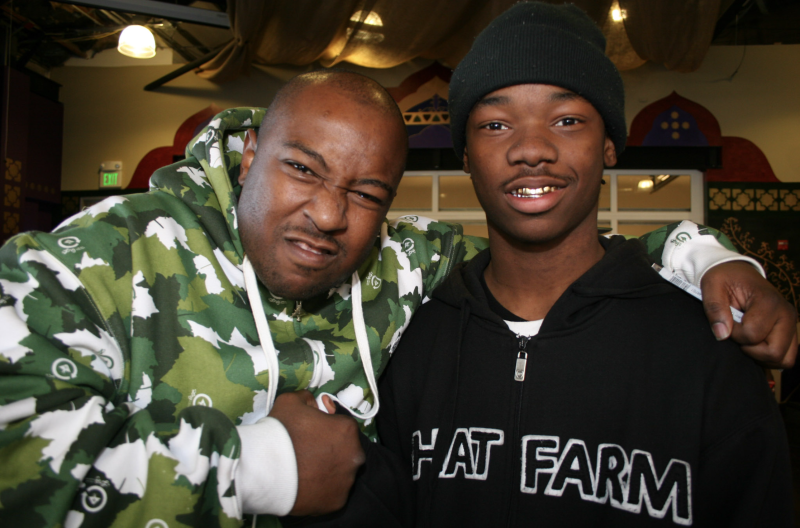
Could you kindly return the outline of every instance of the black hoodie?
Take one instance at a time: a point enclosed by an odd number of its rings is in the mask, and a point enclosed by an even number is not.
[[[414,481],[416,521],[419,526],[747,526],[791,526],[791,474],[784,426],[762,370],[729,341],[717,342],[710,331],[700,303],[660,278],[651,268],[641,243],[615,237],[601,240],[607,254],[566,290],[548,313],[538,335],[528,340],[515,336],[491,308],[480,278],[490,259],[488,250],[453,273],[412,320],[381,383],[382,407],[377,424],[384,446],[401,456]],[[521,349],[527,354],[524,381],[514,380]]]

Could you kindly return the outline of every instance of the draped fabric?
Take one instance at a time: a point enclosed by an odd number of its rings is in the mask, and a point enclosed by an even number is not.
[[[228,9],[233,39],[216,57],[202,67],[199,75],[217,82],[223,82],[248,73],[251,64],[304,66],[315,62],[329,68],[343,61],[370,68],[389,68],[418,57],[436,60],[449,67],[455,67],[469,49],[475,36],[493,19],[513,4],[514,0],[228,0]],[[571,0],[589,14],[603,30],[608,40],[607,53],[621,70],[635,68],[649,60],[679,71],[693,71],[700,66],[709,46],[722,1],[726,6],[729,0]],[[612,9],[620,8],[627,14],[623,21],[614,21],[610,15]]]
[[[625,29],[633,49],[643,59],[664,64],[668,69],[685,72],[690,72],[699,68],[711,42],[716,22],[720,13],[720,0],[619,0],[620,8],[626,11],[626,17],[623,21]]]

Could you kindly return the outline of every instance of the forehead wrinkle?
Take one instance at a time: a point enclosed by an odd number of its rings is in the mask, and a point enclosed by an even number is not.
[[[323,166],[327,171],[328,169],[327,163],[324,158],[321,154],[310,148],[298,141],[287,141],[282,144],[286,147],[293,148],[299,150],[312,158]]]

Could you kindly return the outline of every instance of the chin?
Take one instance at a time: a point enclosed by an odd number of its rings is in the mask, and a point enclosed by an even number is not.
[[[315,280],[305,276],[292,279],[288,279],[284,276],[277,273],[268,273],[269,280],[264,280],[260,273],[258,275],[260,280],[273,295],[289,300],[298,301],[302,301],[307,300],[329,291],[333,288],[342,284],[350,275],[349,273],[340,277],[333,278],[327,277],[321,277]]]

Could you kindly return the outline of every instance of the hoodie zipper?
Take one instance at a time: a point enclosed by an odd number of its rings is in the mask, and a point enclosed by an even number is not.
[[[514,380],[520,382],[524,382],[527,360],[527,353],[525,349],[530,340],[530,336],[523,336],[517,335],[519,347],[519,349],[516,361],[514,375]]]
[[[522,411],[524,384],[528,356],[527,347],[531,340],[531,336],[516,335],[518,347],[517,356],[515,364],[514,380],[521,383],[515,384],[516,399],[515,408],[515,418],[511,438],[515,439],[519,438]],[[521,478],[520,473],[521,469],[519,464],[511,464],[512,470],[512,477],[509,481],[509,498],[507,520],[507,526],[514,526],[516,521],[516,517],[515,513],[517,509],[519,497],[519,493],[518,486]],[[514,445],[513,450],[521,449],[519,445]],[[516,460],[522,453],[517,453]]]

